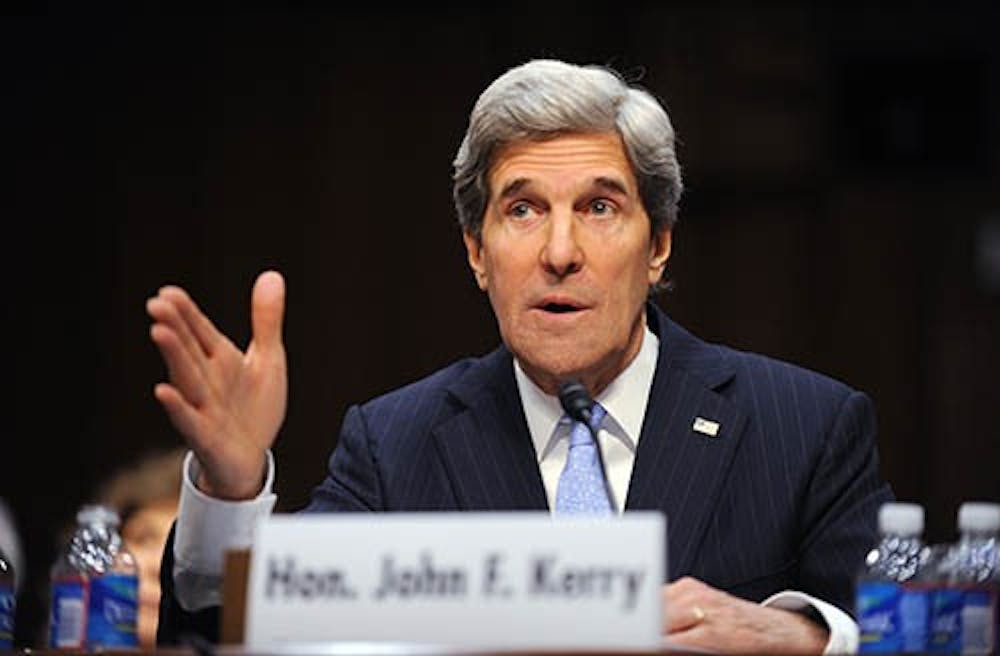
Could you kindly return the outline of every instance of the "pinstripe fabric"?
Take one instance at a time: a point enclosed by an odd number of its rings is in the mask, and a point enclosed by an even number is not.
[[[668,569],[671,579],[689,574],[750,599],[759,600],[777,591],[794,587],[852,610],[852,578],[874,538],[877,506],[892,495],[878,475],[873,407],[867,397],[830,378],[775,360],[702,342],[669,320],[651,304],[648,312],[651,329],[660,336],[660,352],[625,508],[659,510],[668,516]],[[330,459],[330,476],[316,490],[308,510],[546,510],[545,492],[513,376],[511,355],[502,347],[481,359],[465,359],[423,380],[348,411],[337,448]],[[691,429],[696,417],[719,423],[715,438]]]
[[[668,523],[668,571],[670,580],[691,574],[714,586],[756,602],[784,589],[798,589],[853,612],[853,577],[875,537],[877,507],[892,495],[878,474],[873,406],[867,397],[832,379],[789,364],[699,341],[650,305],[647,312],[651,329],[660,337],[660,351],[626,502],[626,510],[650,509],[665,512]],[[330,461],[328,477],[315,489],[308,511],[546,510],[546,494],[514,379],[512,356],[503,347],[482,358],[462,360],[418,382],[348,410]],[[181,610],[172,596],[172,576],[163,577],[166,637],[204,620]],[[698,417],[720,425],[714,438],[692,429]],[[168,542],[162,571],[172,572],[172,547]]]

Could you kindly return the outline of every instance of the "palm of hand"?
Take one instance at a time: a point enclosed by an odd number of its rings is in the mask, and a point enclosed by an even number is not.
[[[216,382],[210,383],[208,395],[211,400],[198,409],[199,425],[194,434],[204,438],[196,451],[204,467],[199,484],[206,492],[224,498],[245,498],[259,491],[263,468],[264,453],[273,444],[285,415],[287,403],[287,368],[284,350],[262,356],[257,354],[252,342],[244,354],[230,344],[231,351],[220,355]],[[198,438],[186,435],[192,441]]]

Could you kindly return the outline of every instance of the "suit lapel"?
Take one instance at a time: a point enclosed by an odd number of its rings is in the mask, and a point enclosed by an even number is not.
[[[547,501],[535,452],[514,378],[512,356],[505,348],[500,348],[473,366],[449,389],[449,393],[464,407],[455,415],[434,429],[434,438],[450,479],[460,510],[547,510]]]
[[[668,522],[668,559],[671,579],[689,572],[722,489],[746,422],[745,414],[715,391],[731,379],[734,370],[718,349],[697,339],[670,321],[654,307],[649,306],[651,328],[660,335],[660,353],[640,438],[626,504],[626,510],[660,510],[666,514]]]

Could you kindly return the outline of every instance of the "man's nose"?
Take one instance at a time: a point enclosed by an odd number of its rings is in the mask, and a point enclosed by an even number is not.
[[[546,240],[541,255],[541,263],[546,272],[561,278],[576,272],[582,268],[584,260],[584,254],[578,239],[578,225],[573,212],[569,210],[553,210],[549,218]]]

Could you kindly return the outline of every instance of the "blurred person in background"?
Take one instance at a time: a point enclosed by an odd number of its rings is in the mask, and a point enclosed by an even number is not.
[[[0,585],[10,586],[10,590],[2,590],[4,598],[0,600],[0,615],[0,642],[5,650],[10,647],[16,636],[17,621],[15,619],[18,607],[17,600],[25,579],[26,572],[20,536],[13,513],[5,499],[0,496],[0,557],[4,562],[0,564]],[[13,601],[6,595],[13,594]]]
[[[158,621],[160,594],[160,561],[171,525],[177,513],[184,449],[175,449],[170,451],[149,453],[117,472],[100,487],[96,502],[109,506],[118,512],[121,519],[121,535],[126,547],[135,557],[139,570],[139,611],[137,628],[140,646],[144,648],[154,648]]]
[[[0,497],[0,549],[6,556],[14,570],[16,590],[20,590],[26,571],[22,548],[16,522],[9,506],[4,499]]]

